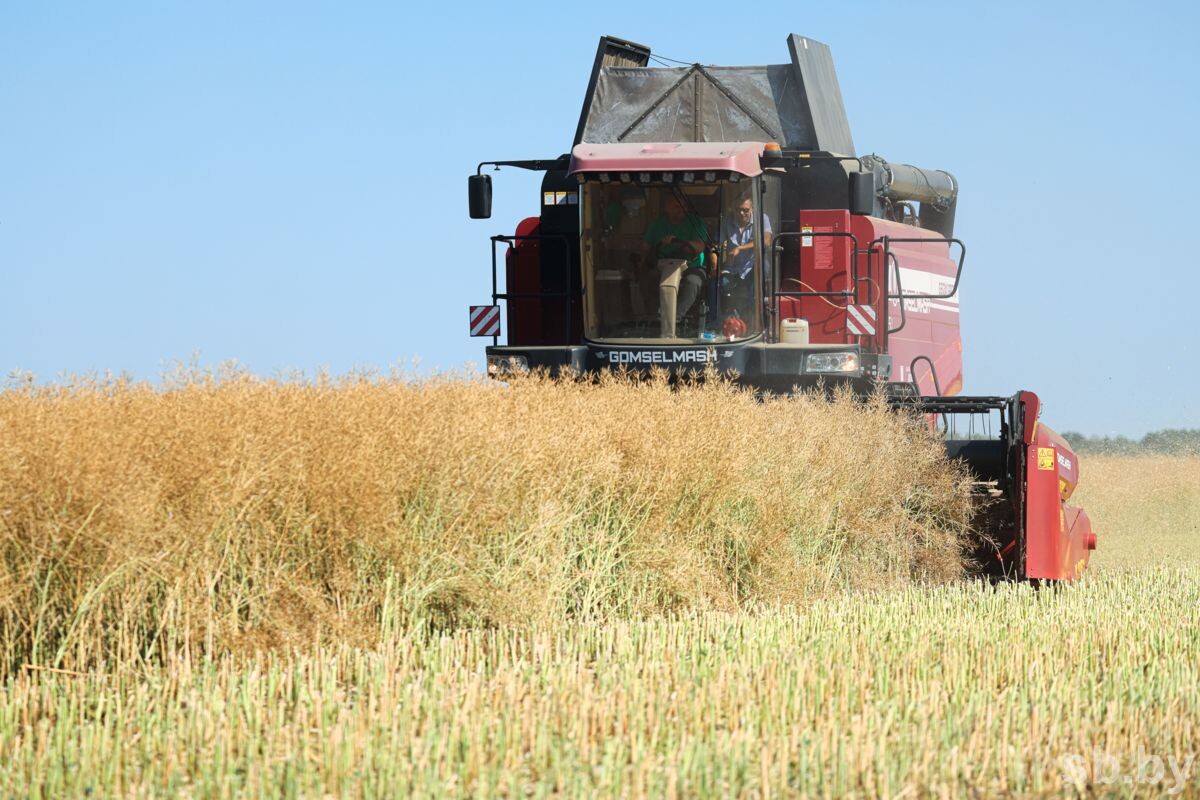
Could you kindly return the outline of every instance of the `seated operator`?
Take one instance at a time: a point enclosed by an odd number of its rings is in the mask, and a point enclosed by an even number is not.
[[[728,316],[738,315],[744,318],[752,314],[755,299],[754,270],[756,250],[754,209],[751,197],[747,194],[738,198],[732,218],[727,218],[722,227],[720,243],[724,250],[724,256],[720,274],[721,309]],[[762,217],[763,241],[764,248],[770,247],[772,239],[772,229],[769,217],[764,213]]]
[[[661,337],[675,338],[677,325],[701,296],[705,280],[705,249],[709,236],[704,223],[698,215],[688,213],[683,200],[677,193],[667,197],[664,214],[650,224],[644,237],[640,255],[635,253],[635,260],[642,261],[653,249],[658,273],[660,305]]]

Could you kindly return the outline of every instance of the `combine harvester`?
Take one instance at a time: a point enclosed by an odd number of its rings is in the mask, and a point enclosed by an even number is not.
[[[951,175],[856,153],[829,48],[820,42],[792,34],[788,40],[790,63],[776,65],[651,67],[649,47],[610,37],[601,38],[570,155],[540,160],[482,162],[469,180],[470,217],[490,218],[492,189],[488,166],[542,170],[540,215],[523,220],[512,235],[492,236],[492,303],[471,308],[471,335],[494,337],[487,351],[487,372],[497,378],[531,369],[586,374],[609,368],[665,369],[676,375],[712,367],[761,392],[786,393],[843,383],[864,394],[884,388],[895,407],[928,415],[945,429],[947,453],[966,462],[978,480],[980,528],[990,541],[976,558],[985,574],[1010,579],[1071,580],[1081,574],[1097,541],[1085,512],[1067,504],[1080,476],[1077,457],[1062,438],[1039,422],[1039,398],[1026,390],[1009,397],[961,396],[962,366],[958,291],[966,249],[953,235],[958,185]],[[502,300],[506,305],[506,344],[500,346]]]

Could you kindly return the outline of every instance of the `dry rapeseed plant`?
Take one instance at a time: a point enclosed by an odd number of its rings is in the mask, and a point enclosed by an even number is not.
[[[939,442],[920,423],[891,414],[879,403],[803,398],[759,400],[719,382],[684,387],[607,377],[598,386],[533,377],[507,387],[459,378],[274,381],[229,375],[175,380],[166,390],[127,381],[77,381],[66,386],[19,387],[0,393],[0,664],[8,672],[24,663],[72,669],[110,662],[335,641],[364,644],[409,626],[555,625],[563,621],[804,603],[839,589],[954,578],[961,572],[961,544],[969,513],[963,473],[947,463]]]

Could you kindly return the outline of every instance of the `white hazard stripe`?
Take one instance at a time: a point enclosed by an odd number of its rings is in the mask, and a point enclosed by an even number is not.
[[[850,332],[855,335],[875,335],[876,331],[875,327],[876,313],[873,307],[866,306],[847,305],[847,325]]]
[[[471,318],[471,336],[478,336],[499,335],[499,306],[494,306],[473,307]]]

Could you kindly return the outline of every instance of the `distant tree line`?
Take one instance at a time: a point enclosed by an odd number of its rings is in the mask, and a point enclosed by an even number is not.
[[[1200,429],[1168,429],[1148,433],[1138,441],[1122,436],[1111,437],[1105,436],[1089,436],[1076,432],[1064,432],[1062,435],[1077,452],[1086,452],[1111,455],[1163,455],[1200,456]]]

